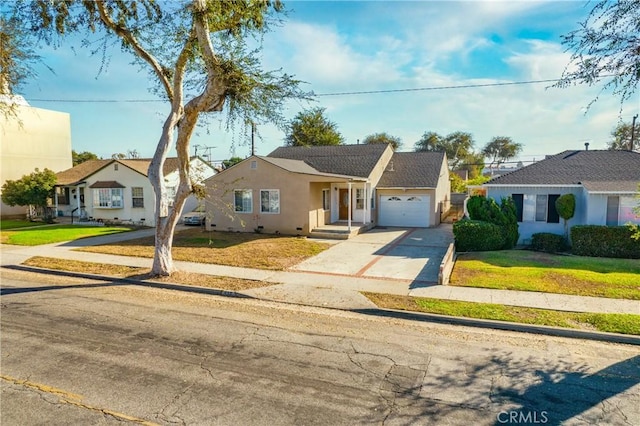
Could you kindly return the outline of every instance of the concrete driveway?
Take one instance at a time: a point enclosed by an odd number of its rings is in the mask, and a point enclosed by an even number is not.
[[[452,225],[442,224],[435,228],[376,228],[333,246],[318,255],[295,266],[292,270],[313,272],[331,275],[345,275],[361,277],[371,277],[413,281],[427,283],[437,282],[440,264],[449,244],[453,242]]]

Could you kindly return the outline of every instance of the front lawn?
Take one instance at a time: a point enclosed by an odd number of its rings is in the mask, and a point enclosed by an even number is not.
[[[394,295],[374,293],[362,293],[379,307],[383,308],[471,318],[513,322],[518,323],[560,327],[635,335],[640,335],[640,315],[624,314],[582,313],[570,312],[482,303]]]
[[[48,225],[43,222],[37,222],[25,220],[9,219],[5,220],[0,220],[0,229],[3,230],[17,229],[21,228],[39,226]]]
[[[0,242],[7,244],[30,246],[55,243],[59,242],[68,241],[84,238],[111,234],[130,231],[130,228],[124,227],[92,226],[76,225],[53,225],[34,228],[23,228],[15,230],[2,231],[0,238]]]
[[[451,277],[449,285],[498,289],[532,291],[587,296],[640,300],[640,262],[636,260],[557,255],[524,250],[507,250],[503,251],[465,253],[458,255]]]
[[[263,234],[204,231],[198,228],[176,232],[173,241],[172,255],[174,260],[273,270],[283,270],[296,264],[325,250],[330,245],[300,237],[293,237]],[[154,237],[149,237],[98,246],[87,247],[77,250],[111,254],[152,258],[154,254]]]

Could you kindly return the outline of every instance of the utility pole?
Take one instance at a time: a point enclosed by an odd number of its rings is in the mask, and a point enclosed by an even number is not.
[[[255,133],[256,127],[254,122],[252,122],[251,125],[251,156],[255,155]]]
[[[630,151],[633,151],[634,147],[634,143],[635,127],[636,119],[638,118],[638,114],[637,114],[633,116],[631,130],[630,149]]]

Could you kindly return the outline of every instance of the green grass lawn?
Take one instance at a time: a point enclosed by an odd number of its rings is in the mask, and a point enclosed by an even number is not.
[[[0,220],[0,229],[4,230],[15,229],[30,227],[48,225],[43,222],[36,222],[25,220],[8,219],[6,220]]]
[[[621,314],[585,313],[558,311],[534,308],[499,305],[495,304],[436,299],[373,293],[362,293],[378,306],[382,308],[420,312],[480,319],[494,320],[537,325],[551,326],[636,335],[640,335],[640,315]]]
[[[640,300],[640,262],[636,259],[616,259],[558,255],[522,250],[507,250],[503,251],[466,253],[458,256],[452,274],[450,284],[456,286],[479,287],[497,289],[532,291],[587,296]]]
[[[22,229],[2,231],[0,241],[4,244],[8,244],[30,246],[46,244],[74,240],[82,238],[105,235],[130,231],[130,228],[123,227],[65,225],[52,225],[50,226],[35,228],[22,228]]]

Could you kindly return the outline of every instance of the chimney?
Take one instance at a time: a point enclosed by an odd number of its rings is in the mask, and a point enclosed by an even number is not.
[[[585,151],[588,151],[589,147],[589,142],[586,142],[584,143],[585,147]]]

